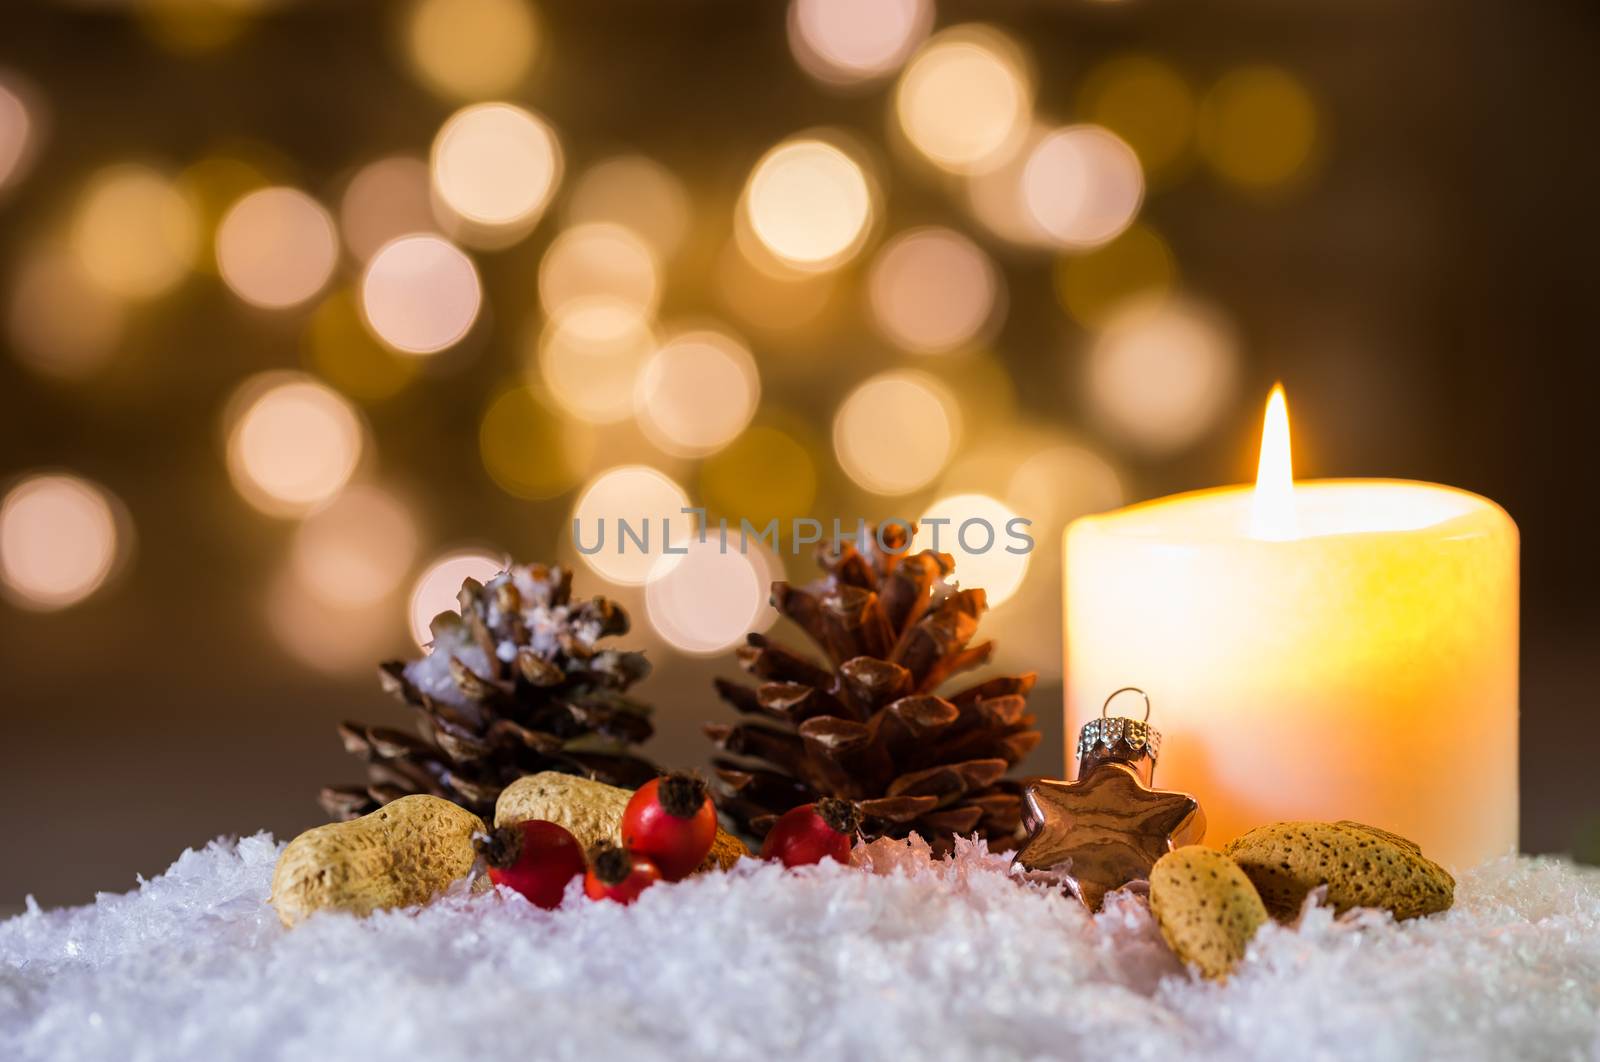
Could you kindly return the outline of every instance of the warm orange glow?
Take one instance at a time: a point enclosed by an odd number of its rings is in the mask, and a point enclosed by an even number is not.
[[[1265,414],[1257,476],[1251,511],[1251,535],[1257,539],[1284,540],[1298,537],[1298,525],[1294,493],[1289,424],[1285,393],[1281,384],[1276,384],[1271,392]]]

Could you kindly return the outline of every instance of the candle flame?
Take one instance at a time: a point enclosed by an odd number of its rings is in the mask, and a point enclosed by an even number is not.
[[[1256,483],[1252,504],[1250,533],[1255,539],[1284,540],[1298,537],[1298,523],[1295,503],[1288,413],[1285,393],[1281,383],[1274,386],[1266,407]]]

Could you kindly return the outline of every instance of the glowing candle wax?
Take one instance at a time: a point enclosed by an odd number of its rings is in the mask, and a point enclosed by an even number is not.
[[[1065,535],[1068,740],[1099,710],[1108,692],[1132,684],[1149,692],[1164,739],[1157,776],[1161,786],[1197,795],[1209,822],[1205,843],[1217,846],[1257,825],[1284,820],[1357,820],[1405,835],[1431,857],[1460,868],[1515,849],[1518,835],[1518,533],[1507,513],[1483,497],[1445,486],[1393,480],[1292,481],[1287,413],[1280,388],[1270,400],[1257,485],[1183,494],[1075,521]]]

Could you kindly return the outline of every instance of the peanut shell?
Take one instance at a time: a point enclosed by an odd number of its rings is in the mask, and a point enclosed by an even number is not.
[[[397,800],[365,816],[350,821],[327,824],[302,833],[287,845],[276,864],[269,901],[285,925],[291,926],[317,910],[344,910],[363,917],[377,909],[422,904],[471,871],[477,858],[473,837],[487,831],[479,817],[449,801],[426,795],[410,795]]]
[[[1242,870],[1227,856],[1213,848],[1193,844],[1173,850],[1157,860],[1150,874],[1150,905],[1166,941],[1180,959],[1199,968],[1203,975],[1214,980],[1225,979],[1246,951],[1248,943],[1269,916],[1260,896]]]
[[[570,831],[586,851],[599,842],[621,843],[621,819],[633,792],[589,779],[555,772],[541,772],[518,779],[504,790],[496,802],[495,825],[504,826],[535,819],[557,823]],[[696,872],[716,868],[727,869],[750,852],[739,839],[719,828],[709,853]]]
[[[1389,910],[1399,920],[1445,911],[1453,904],[1454,878],[1443,868],[1424,857],[1416,843],[1381,829],[1345,820],[1335,823],[1285,822],[1259,827],[1232,841],[1224,848],[1251,880],[1276,918],[1292,918],[1299,912],[1308,893],[1319,886],[1327,885],[1327,902],[1340,912],[1357,906]]]

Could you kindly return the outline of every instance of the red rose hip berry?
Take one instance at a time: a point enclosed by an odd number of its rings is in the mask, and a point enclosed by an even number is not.
[[[478,847],[488,866],[489,879],[495,884],[510,887],[538,906],[549,909],[559,907],[568,883],[574,878],[584,874],[586,867],[582,848],[570,832],[558,824],[540,820],[530,820],[512,826],[496,828]]]
[[[644,857],[633,855],[616,845],[600,844],[591,851],[584,886],[586,895],[593,900],[611,899],[625,905],[634,901],[643,890],[661,879],[661,873],[654,863]]]
[[[704,782],[687,773],[675,773],[650,781],[638,789],[628,803],[622,818],[623,847],[636,856],[642,856],[654,863],[665,880],[677,881],[694,871],[709,853],[717,831],[716,812]]]
[[[778,859],[787,867],[815,864],[830,858],[842,863],[848,862],[851,848],[860,825],[860,812],[851,801],[832,798],[824,798],[813,804],[802,805],[782,815],[770,829],[762,845],[761,854],[763,859]]]

